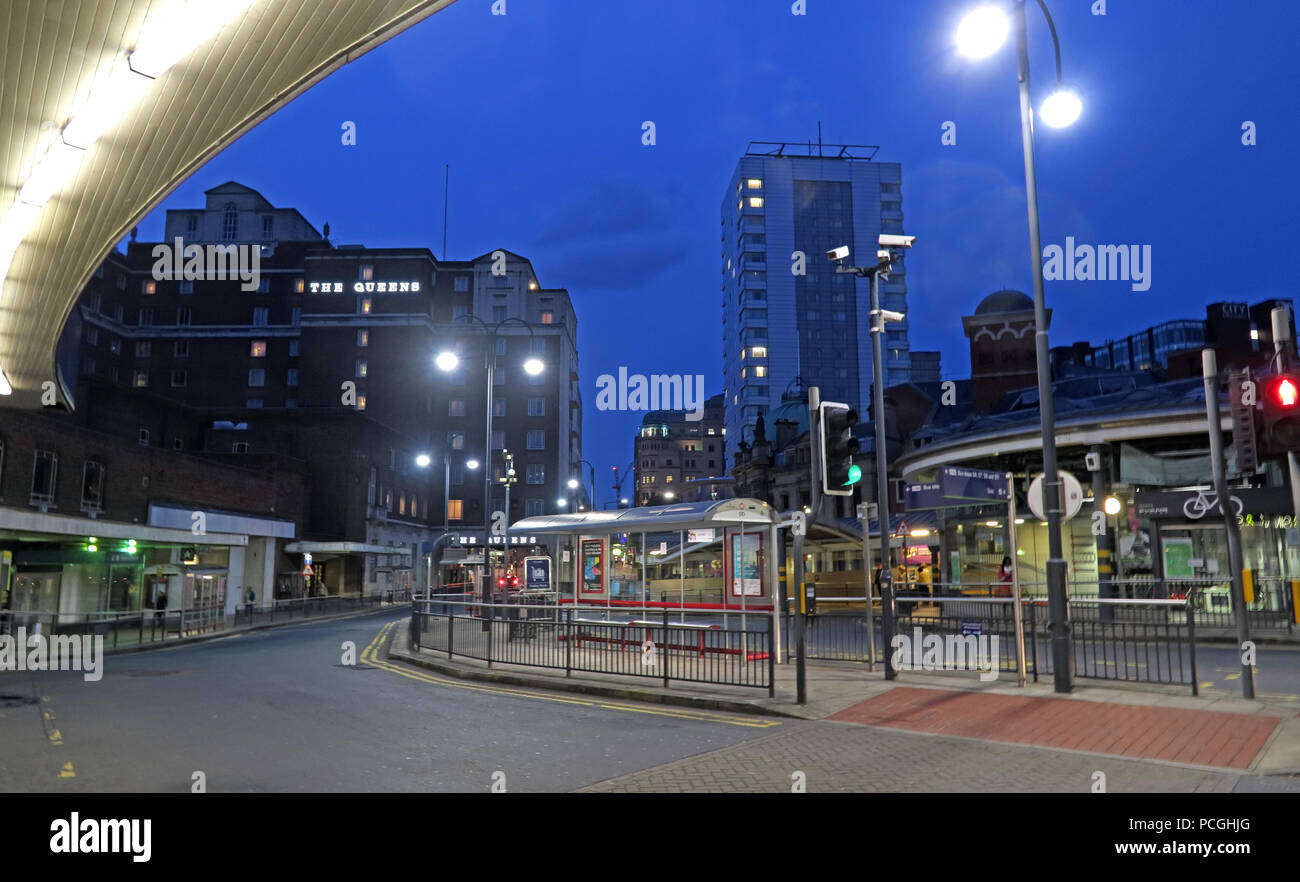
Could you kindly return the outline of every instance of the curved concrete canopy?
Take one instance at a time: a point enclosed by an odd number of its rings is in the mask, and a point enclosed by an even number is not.
[[[42,383],[53,380],[64,398],[55,365],[55,346],[73,305],[97,266],[143,217],[208,160],[248,130],[333,71],[450,4],[453,0],[257,0],[150,84],[140,99],[88,149],[77,174],[46,201],[0,280],[0,369],[14,391],[0,406],[40,407]],[[31,169],[71,115],[135,41],[163,0],[7,0],[0,4],[0,121],[0,221],[8,213]]]

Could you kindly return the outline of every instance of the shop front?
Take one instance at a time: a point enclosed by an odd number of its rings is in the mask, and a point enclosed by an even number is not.
[[[1160,596],[1182,597],[1195,587],[1199,601],[1208,611],[1231,612],[1227,532],[1214,490],[1206,486],[1174,491],[1139,491],[1134,498],[1137,518],[1151,522],[1155,534],[1152,561],[1152,575]],[[1231,488],[1229,501],[1240,533],[1248,599],[1259,609],[1278,611],[1286,609],[1291,591],[1291,580],[1300,578],[1300,537],[1289,491],[1284,488]]]

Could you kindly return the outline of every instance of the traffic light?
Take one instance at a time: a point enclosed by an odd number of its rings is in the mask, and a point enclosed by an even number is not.
[[[1276,456],[1300,450],[1300,374],[1284,373],[1263,380],[1257,431],[1257,442],[1262,456]]]
[[[820,445],[820,473],[822,477],[822,492],[829,495],[852,496],[853,486],[862,479],[861,468],[853,462],[853,456],[859,452],[859,444],[852,432],[858,421],[858,413],[846,403],[823,402],[819,405]]]

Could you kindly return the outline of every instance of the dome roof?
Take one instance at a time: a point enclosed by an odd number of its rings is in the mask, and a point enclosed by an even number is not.
[[[1008,289],[1002,289],[988,295],[980,302],[975,311],[976,316],[989,314],[1033,311],[1034,307],[1033,299],[1024,292]]]

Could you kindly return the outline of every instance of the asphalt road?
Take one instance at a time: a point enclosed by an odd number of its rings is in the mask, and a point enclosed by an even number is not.
[[[188,792],[195,771],[204,772],[208,792],[431,791],[489,791],[495,772],[504,772],[507,792],[566,791],[752,738],[786,723],[672,708],[606,708],[591,700],[545,693],[533,697],[488,690],[479,684],[447,687],[364,663],[349,668],[341,663],[343,641],[355,642],[358,658],[388,621],[406,620],[404,611],[245,634],[197,645],[108,657],[102,681],[86,683],[78,673],[0,672],[0,745],[0,791],[113,792]]]

